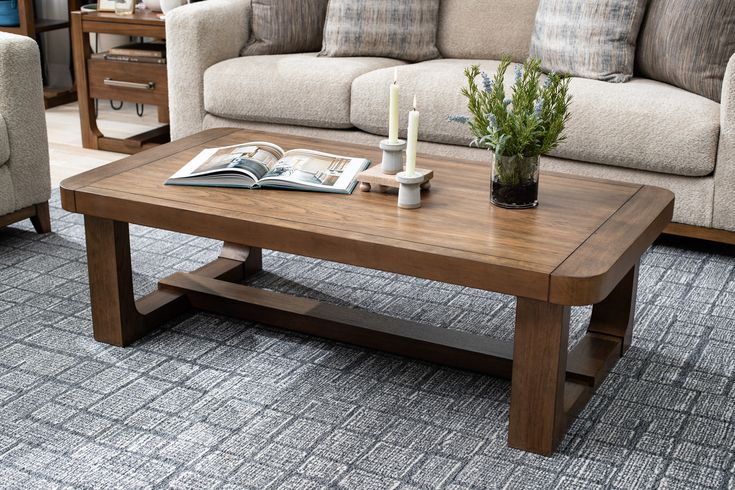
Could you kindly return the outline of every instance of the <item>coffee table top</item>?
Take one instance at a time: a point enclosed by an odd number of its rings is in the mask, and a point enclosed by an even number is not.
[[[61,185],[62,205],[69,211],[254,246],[288,252],[567,305],[593,304],[603,300],[666,226],[672,217],[674,197],[670,191],[653,187],[542,172],[538,209],[508,211],[489,204],[490,165],[419,155],[418,166],[435,170],[431,191],[423,193],[422,208],[415,210],[398,209],[395,195],[356,191],[350,195],[260,189],[252,190],[199,187],[164,186],[165,180],[203,149],[254,141],[272,141],[285,149],[310,148],[380,161],[380,149],[332,141],[234,129],[212,129],[123,159],[63,181]]]

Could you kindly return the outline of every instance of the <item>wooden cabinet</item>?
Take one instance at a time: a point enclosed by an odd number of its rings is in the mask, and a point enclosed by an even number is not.
[[[125,139],[105,137],[97,127],[93,99],[105,99],[158,106],[159,121],[168,123],[168,94],[166,64],[159,64],[112,61],[91,58],[89,33],[102,33],[165,39],[165,23],[153,12],[137,12],[132,15],[120,16],[105,12],[72,12],[71,19],[75,71],[78,83],[80,117],[83,147],[132,154],[152,146],[169,141],[169,129],[168,125]]]

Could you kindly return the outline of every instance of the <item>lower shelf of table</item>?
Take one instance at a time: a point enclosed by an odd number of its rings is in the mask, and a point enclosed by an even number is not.
[[[190,273],[177,273],[159,282],[160,291],[184,294],[193,308],[266,324],[277,327],[448,366],[511,379],[513,359],[513,343],[466,332],[438,327],[352,308],[325,303],[315,300],[256,288]],[[620,357],[622,350],[621,339],[603,334],[587,333],[568,354],[564,398],[564,411],[568,418],[574,417],[583,407]]]

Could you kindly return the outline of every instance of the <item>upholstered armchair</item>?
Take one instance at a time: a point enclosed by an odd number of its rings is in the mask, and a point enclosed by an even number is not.
[[[49,156],[45,118],[39,49],[35,41],[27,37],[10,34],[0,33],[0,228],[29,217],[38,233],[51,232],[48,203],[50,188]]]

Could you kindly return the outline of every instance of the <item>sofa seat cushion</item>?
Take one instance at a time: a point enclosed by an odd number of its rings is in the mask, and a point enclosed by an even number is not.
[[[403,62],[385,58],[341,58],[317,57],[317,53],[256,56],[234,58],[216,64],[204,72],[204,106],[206,112],[222,117],[249,121],[299,125],[323,128],[352,128],[350,120],[350,93],[353,80],[359,76],[371,71],[403,64]]]
[[[576,78],[571,80],[570,91],[573,97],[571,108],[572,116],[566,130],[567,140],[551,154],[563,158],[684,176],[703,176],[711,174],[715,168],[720,129],[720,104],[703,97],[664,83],[638,77],[624,84],[614,84],[593,80]]]
[[[1,113],[0,116],[0,167],[6,164],[10,158],[10,147],[9,138],[5,121]]]
[[[613,84],[593,80],[573,78],[570,85],[572,116],[566,131],[567,140],[551,154],[568,159],[677,175],[702,176],[713,172],[716,159],[720,122],[720,104],[664,83],[638,78],[624,84]],[[466,126],[448,121],[447,116],[456,114],[467,115],[466,101],[459,91],[465,85],[463,69],[476,62],[491,76],[496,70],[499,62],[458,59],[442,59],[399,67],[398,71],[401,88],[401,127],[404,138],[407,115],[412,97],[416,94],[421,115],[419,138],[425,141],[464,145],[472,139]],[[387,134],[388,83],[393,79],[393,69],[370,72],[359,77],[352,83],[352,124],[358,128],[374,134]]]

